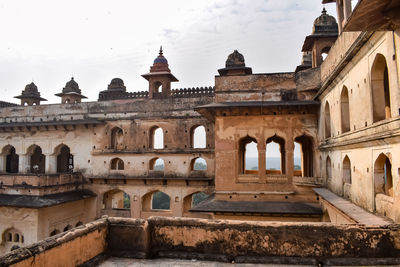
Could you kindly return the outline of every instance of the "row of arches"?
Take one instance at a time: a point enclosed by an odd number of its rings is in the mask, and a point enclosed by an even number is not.
[[[391,118],[390,90],[389,84],[389,76],[386,58],[381,54],[377,54],[371,69],[371,75],[372,119],[373,123]],[[340,96],[340,117],[341,121],[340,126],[341,133],[345,133],[351,130],[350,120],[351,116],[350,102],[349,95],[349,91],[347,87],[343,85]],[[325,138],[330,138],[332,134],[331,105],[326,100],[324,111],[324,133]]]
[[[190,165],[190,170],[193,171],[202,171],[207,170],[207,164],[205,159],[201,157],[197,157],[193,159],[192,158]],[[149,160],[149,170],[160,171],[164,171],[164,165],[165,167],[164,161],[162,158],[156,157]],[[110,160],[110,169],[113,170],[123,170],[125,169],[125,165],[124,161],[120,158],[117,157]]]
[[[171,203],[172,199],[169,195],[164,192],[160,191],[153,191],[146,194],[142,197],[142,211],[167,211],[171,209]],[[107,210],[129,210],[131,207],[131,199],[129,195],[123,191],[119,189],[114,189],[116,190],[111,190],[103,194],[102,209]],[[204,192],[199,191],[191,194],[185,197],[183,201],[186,212],[192,207],[198,204],[210,196]]]
[[[190,130],[190,147],[195,149],[200,148],[207,148],[206,141],[206,131],[204,126],[200,125],[195,125]],[[149,147],[153,149],[165,149],[164,140],[164,132],[162,128],[158,126],[154,126],[150,128],[149,135]],[[110,142],[110,149],[124,149],[124,134],[123,130],[119,127],[115,127],[111,129]]]
[[[27,150],[27,165],[29,165],[29,173],[45,173],[46,165],[46,157],[43,153],[41,147],[37,145],[31,145]],[[53,154],[56,155],[56,171],[59,173],[63,173],[72,171],[74,166],[73,157],[68,146],[62,144],[57,146]],[[11,145],[6,145],[2,150],[1,156],[3,157],[3,171],[7,173],[18,173],[26,170],[20,170],[20,156],[16,153],[16,149]]]
[[[73,227],[72,225],[68,224],[62,229],[64,230],[60,231],[61,230],[57,229],[56,228],[51,231],[49,236],[53,236],[58,234],[62,232],[65,232],[72,229]],[[83,225],[84,224],[80,221],[79,221],[75,224],[75,228],[76,227]]]
[[[293,159],[294,173],[296,176],[313,177],[314,147],[312,137],[305,135],[294,138],[294,155]],[[267,138],[265,142],[266,146],[265,153],[265,170],[267,174],[276,175],[282,175],[286,173],[286,144],[285,139],[275,134],[274,136]],[[247,136],[239,140],[239,173],[244,174],[258,174],[259,172],[260,159],[259,146],[255,137]]]
[[[393,197],[393,183],[392,166],[390,158],[385,153],[381,153],[377,158],[374,163],[374,194],[384,194]],[[355,172],[355,166],[352,166],[349,156],[345,155],[342,162],[342,174],[341,176],[342,180],[342,184],[352,184],[352,172]],[[328,154],[325,161],[325,177],[328,179],[332,179],[332,160]]]

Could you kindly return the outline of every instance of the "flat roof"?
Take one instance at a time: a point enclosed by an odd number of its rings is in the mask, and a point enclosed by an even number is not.
[[[49,126],[55,126],[70,125],[74,125],[95,124],[102,124],[106,122],[102,121],[101,121],[97,119],[89,118],[88,119],[74,120],[67,120],[49,121],[29,122],[14,122],[0,123],[0,128],[19,127],[30,127]]]
[[[260,213],[264,214],[287,215],[321,215],[323,214],[321,206],[317,203],[289,202],[248,201],[231,201],[217,200],[211,197],[201,202],[189,211],[196,212],[208,212],[239,213]]]
[[[69,202],[96,197],[97,195],[89,190],[81,190],[77,191],[66,192],[48,195],[39,196],[23,195],[18,195],[0,194],[0,206],[16,207],[33,208],[40,208],[53,206]]]

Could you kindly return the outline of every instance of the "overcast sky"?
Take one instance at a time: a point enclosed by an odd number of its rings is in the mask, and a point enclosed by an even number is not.
[[[19,95],[24,87],[33,80],[48,103],[57,103],[61,100],[53,95],[61,91],[72,75],[79,84],[83,94],[89,97],[89,101],[97,100],[99,91],[105,90],[113,77],[123,78],[128,91],[140,91],[148,89],[147,81],[139,75],[148,72],[161,44],[173,74],[180,80],[172,88],[212,86],[218,69],[223,67],[227,57],[235,48],[244,55],[247,66],[252,67],[254,73],[294,71],[301,59],[301,49],[305,36],[311,33],[313,20],[320,15],[323,6],[320,0],[170,0],[123,1],[77,0],[60,1],[47,0],[0,0],[0,80],[1,100],[19,103],[13,96]],[[334,3],[326,5],[329,14],[336,15]]]

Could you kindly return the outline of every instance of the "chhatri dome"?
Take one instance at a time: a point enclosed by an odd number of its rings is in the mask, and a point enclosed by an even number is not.
[[[163,54],[162,45],[160,48],[158,57],[154,60],[153,64],[154,65],[150,67],[150,73],[157,72],[164,72],[162,71],[170,72],[167,59],[166,59]]]
[[[312,34],[327,33],[337,33],[338,31],[338,25],[335,18],[327,13],[326,9],[324,8],[323,7],[322,14],[314,20]]]

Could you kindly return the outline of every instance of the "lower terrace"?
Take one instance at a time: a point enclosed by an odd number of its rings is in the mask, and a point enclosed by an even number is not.
[[[108,266],[120,262],[133,265],[137,260],[128,261],[122,258],[151,259],[143,262],[176,262],[167,259],[177,259],[177,263],[200,261],[198,266],[205,266],[200,264],[203,260],[218,262],[309,265],[387,265],[400,264],[400,226],[395,224],[377,225],[366,225],[358,224],[336,225],[329,223],[252,222],[160,217],[151,217],[147,220],[105,217],[98,220],[51,237],[32,245],[15,250],[0,258],[0,266],[99,266]]]

